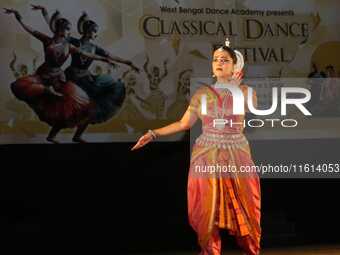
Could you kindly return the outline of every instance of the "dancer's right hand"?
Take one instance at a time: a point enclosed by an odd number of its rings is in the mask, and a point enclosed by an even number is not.
[[[135,147],[131,148],[131,151],[136,150],[144,146],[150,142],[154,139],[150,133],[148,132],[142,136],[134,146]]]
[[[44,11],[47,9],[45,7],[41,5],[37,5],[31,4],[32,11],[33,10],[37,10]]]
[[[7,8],[3,8],[5,12],[5,14],[10,14],[8,15],[13,14],[14,14],[17,20],[21,20],[21,16],[19,12],[17,10],[10,8],[11,9]]]
[[[236,85],[240,85],[244,76],[244,72],[242,70],[238,72],[236,72],[234,73],[232,77],[233,77],[233,81]]]

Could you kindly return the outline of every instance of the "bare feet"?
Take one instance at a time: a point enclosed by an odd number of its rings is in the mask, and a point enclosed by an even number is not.
[[[61,143],[54,138],[56,137],[47,137],[46,139],[47,141],[52,143],[55,144],[59,144]]]
[[[79,143],[83,144],[88,143],[88,142],[80,137],[73,137],[72,141],[76,143]]]

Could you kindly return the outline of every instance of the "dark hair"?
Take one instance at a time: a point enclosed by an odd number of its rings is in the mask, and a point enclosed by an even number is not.
[[[218,45],[213,45],[213,53],[220,48],[221,48],[229,54],[233,61],[233,64],[236,64],[237,62],[237,57],[235,52],[232,48],[225,46],[227,45],[216,44]]]
[[[326,69],[334,69],[334,66],[333,65],[330,65],[326,66]]]
[[[67,28],[67,27],[71,25],[71,24],[68,20],[64,18],[59,18],[61,19],[56,20],[55,27],[57,32],[58,31],[63,30]]]
[[[55,33],[64,29],[68,28],[71,24],[67,19],[63,18],[58,10],[56,10],[52,16],[49,23],[50,28],[53,33]]]
[[[98,25],[93,21],[92,20],[88,20],[86,21],[85,21],[83,25],[83,29],[84,33],[92,32],[93,30],[98,29]]]

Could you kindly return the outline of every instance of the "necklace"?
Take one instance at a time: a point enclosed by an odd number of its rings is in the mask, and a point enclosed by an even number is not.
[[[224,97],[217,92],[213,87],[208,86],[212,92],[216,95],[217,99],[218,100],[214,100],[215,113],[214,118],[215,116],[214,123],[214,127],[219,130],[223,130],[225,128],[226,120],[223,118],[225,114],[225,107],[226,97]],[[221,105],[222,109],[222,113],[220,115],[218,109],[218,105]],[[222,97],[223,97],[223,101],[222,102]]]

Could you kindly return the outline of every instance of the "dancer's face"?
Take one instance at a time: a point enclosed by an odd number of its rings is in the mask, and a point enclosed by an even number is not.
[[[99,27],[95,26],[89,30],[86,35],[90,40],[95,40],[97,38],[98,34],[98,28]]]
[[[154,76],[158,77],[160,73],[160,71],[158,67],[154,66],[153,68],[153,72]]]
[[[212,64],[213,73],[217,78],[221,78],[226,79],[231,77],[233,73],[234,68],[234,64],[232,59],[230,55],[227,51],[224,51],[216,50],[213,55],[213,59]]]
[[[69,37],[71,34],[71,24],[66,24],[60,29],[59,34],[64,37]]]

